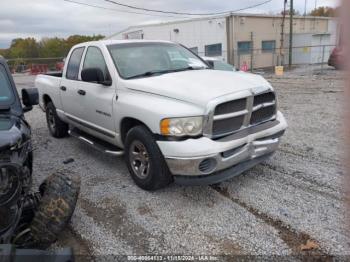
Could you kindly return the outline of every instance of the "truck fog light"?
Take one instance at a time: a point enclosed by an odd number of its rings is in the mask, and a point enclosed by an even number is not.
[[[216,159],[212,158],[207,158],[200,162],[199,167],[198,167],[200,172],[207,174],[215,170],[217,166],[217,162]]]

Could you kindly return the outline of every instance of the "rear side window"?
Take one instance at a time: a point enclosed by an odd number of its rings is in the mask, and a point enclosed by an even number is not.
[[[82,57],[84,51],[84,47],[80,47],[82,48],[78,48],[73,51],[69,60],[69,62],[67,68],[66,78],[72,80],[78,80],[79,70]]]

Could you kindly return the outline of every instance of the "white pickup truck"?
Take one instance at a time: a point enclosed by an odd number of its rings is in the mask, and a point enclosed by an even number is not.
[[[185,185],[214,184],[239,174],[266,159],[276,151],[287,125],[282,113],[277,110],[277,99],[272,86],[261,76],[240,72],[217,71],[209,69],[208,65],[199,57],[181,45],[170,42],[160,41],[128,40],[120,41],[103,41],[83,43],[73,47],[69,54],[62,74],[37,76],[35,84],[40,94],[40,104],[46,114],[49,131],[57,139],[69,134],[108,154],[119,156],[124,154],[128,168],[135,183],[145,190],[154,190],[165,186],[173,181]]]

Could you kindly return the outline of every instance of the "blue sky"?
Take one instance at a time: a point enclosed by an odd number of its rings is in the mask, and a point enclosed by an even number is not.
[[[172,20],[177,18],[145,15],[139,15],[100,9],[78,5],[60,0],[1,0],[0,17],[0,48],[8,48],[12,39],[20,37],[33,37],[37,38],[58,36],[59,37],[65,37],[72,34],[98,34],[109,35],[121,30],[129,26],[144,23]],[[183,12],[217,12],[229,10],[234,10],[259,3],[265,0],[160,0],[119,0],[119,2],[140,7]],[[279,13],[283,8],[283,0],[272,0],[271,2],[262,6],[244,11],[246,13]],[[337,6],[338,0],[307,0],[307,11],[313,10],[316,1],[318,6]],[[113,5],[102,0],[77,0],[75,1],[121,10],[131,10],[126,8]],[[296,9],[303,13],[304,9],[305,0],[294,0],[294,4]],[[181,19],[179,15],[177,19]]]

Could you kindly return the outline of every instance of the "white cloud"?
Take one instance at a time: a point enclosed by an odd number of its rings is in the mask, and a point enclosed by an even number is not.
[[[1,0],[0,17],[0,48],[8,47],[13,38],[33,36],[37,38],[58,36],[59,37],[65,37],[72,34],[98,34],[109,35],[135,24],[146,23],[157,21],[173,20],[177,18],[133,14],[106,10],[69,3],[62,0]],[[199,0],[195,1],[183,0],[117,0],[123,3],[136,6],[164,10],[196,13],[197,12],[216,12],[220,11],[233,10],[255,4],[264,0]],[[274,0],[270,3],[247,11],[257,13],[263,12],[268,13],[276,13],[283,8],[283,0]],[[87,4],[103,6],[108,8],[121,10],[136,11],[108,3],[103,0],[75,0]],[[338,0],[318,0],[318,5],[336,5]],[[304,0],[294,0],[296,8],[302,13],[304,9]],[[309,12],[314,6],[314,0],[307,0]]]

